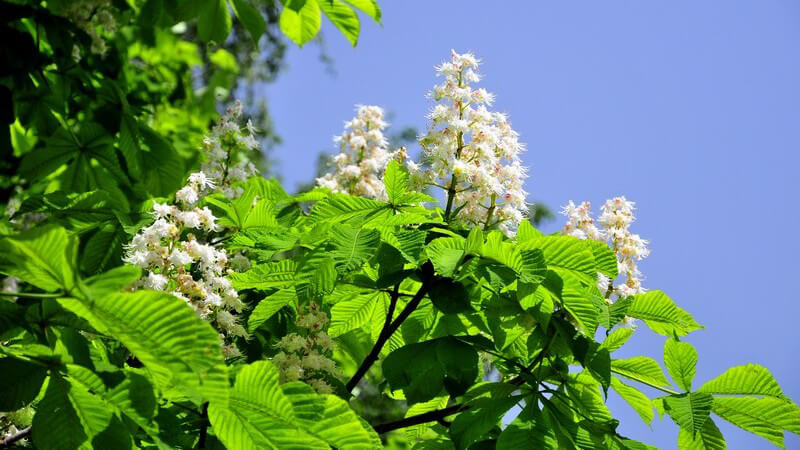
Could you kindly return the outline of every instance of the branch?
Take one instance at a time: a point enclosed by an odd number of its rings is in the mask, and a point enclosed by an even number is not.
[[[0,446],[6,446],[18,441],[29,436],[31,433],[31,426],[25,428],[10,436],[4,439],[0,439]]]
[[[201,425],[198,442],[198,449],[205,449],[206,446],[207,432],[208,427],[210,424],[208,417],[208,407],[209,405],[207,401],[203,406],[201,417]]]
[[[450,415],[463,411],[469,408],[469,405],[457,404],[443,409],[432,411],[409,417],[393,422],[377,425],[373,427],[376,432],[380,434],[388,432],[393,430],[421,424],[434,421],[439,421]]]
[[[392,305],[396,305],[397,295],[393,291],[392,298],[392,303],[390,303],[390,309],[383,327],[379,336],[371,350],[355,373],[346,385],[346,391],[351,392],[377,360],[383,347],[391,336],[417,307],[425,296],[429,287],[433,272],[433,267],[429,262],[422,266],[422,277],[423,281],[422,285],[414,296],[408,303],[395,320],[391,321],[394,310]]]

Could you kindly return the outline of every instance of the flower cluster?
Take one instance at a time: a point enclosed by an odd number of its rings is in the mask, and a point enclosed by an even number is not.
[[[613,302],[613,295],[620,299],[633,295],[646,292],[641,284],[642,275],[638,268],[637,263],[649,255],[648,242],[636,234],[630,233],[629,228],[635,219],[633,212],[636,205],[623,196],[607,200],[601,209],[601,214],[597,221],[603,229],[598,228],[591,217],[589,202],[584,202],[577,206],[571,201],[564,207],[562,213],[568,217],[567,223],[562,230],[562,234],[571,236],[581,239],[588,239],[607,243],[612,247],[617,257],[618,269],[620,276],[624,277],[624,282],[614,286],[614,282],[602,273],[598,273],[598,288],[605,294],[607,302]],[[625,320],[630,323],[630,318]]]
[[[333,350],[333,341],[324,330],[328,320],[327,314],[321,311],[316,303],[312,303],[299,314],[296,322],[302,333],[291,333],[283,337],[278,345],[281,351],[274,356],[272,361],[279,368],[281,382],[296,381],[302,381],[310,385],[320,394],[327,394],[332,392],[331,386],[325,381],[325,377],[338,377],[338,372],[334,361],[330,358]]]
[[[377,106],[359,105],[356,117],[346,123],[343,134],[334,138],[339,147],[339,153],[333,157],[336,170],[317,179],[317,185],[335,192],[383,200],[387,199],[382,179],[384,169],[391,159],[405,160],[406,154],[404,148],[390,153],[387,149],[389,144],[382,131],[389,125],[384,120],[384,110]]]
[[[582,240],[587,239],[597,241],[605,241],[602,231],[594,224],[590,211],[591,206],[589,202],[584,202],[576,206],[571,200],[567,205],[563,207],[562,214],[568,217],[568,221],[562,229],[562,234],[575,237]]]
[[[95,54],[104,55],[107,50],[106,43],[97,28],[108,34],[114,34],[119,26],[115,16],[111,0],[83,0],[72,2],[61,12],[64,16],[89,35],[91,39],[91,52]],[[73,59],[80,60],[80,50],[77,46],[73,48]]]
[[[249,119],[243,130],[239,125],[239,121],[242,114],[242,105],[238,100],[233,106],[229,107],[221,119],[212,129],[211,134],[203,138],[203,145],[206,151],[208,159],[201,167],[201,171],[190,175],[188,184],[176,193],[176,200],[192,206],[206,194],[212,192],[222,192],[230,199],[240,196],[242,192],[242,188],[234,184],[244,181],[249,177],[256,174],[257,170],[254,165],[242,156],[248,151],[260,149],[260,145],[255,136],[257,131]]]
[[[223,350],[227,357],[238,356],[238,350],[231,340],[235,335],[245,337],[247,333],[237,319],[244,306],[238,294],[225,276],[235,270],[247,270],[250,262],[241,253],[229,258],[226,252],[209,243],[212,235],[224,230],[216,223],[216,218],[208,207],[198,207],[197,203],[208,194],[222,192],[231,198],[241,194],[240,187],[233,183],[244,180],[256,170],[245,160],[235,162],[239,151],[258,147],[252,124],[248,122],[245,134],[236,123],[241,113],[241,105],[230,108],[203,142],[208,154],[208,161],[202,166],[202,170],[191,174],[186,185],[175,194],[176,204],[154,203],[152,214],[156,221],[140,230],[126,247],[124,261],[142,268],[147,273],[134,287],[170,292],[192,306],[201,317],[212,322],[222,334],[225,343]]]
[[[244,306],[225,275],[232,272],[226,251],[199,241],[194,233],[206,235],[219,229],[216,219],[207,207],[200,208],[182,209],[176,205],[153,203],[153,214],[156,219],[153,224],[140,230],[127,246],[124,261],[146,270],[147,274],[137,283],[136,287],[169,292],[185,301],[195,309],[201,317],[212,320],[226,336],[247,336],[245,331],[230,311],[241,312]]]
[[[446,215],[452,214],[456,221],[470,226],[481,225],[487,228],[497,225],[506,235],[513,235],[527,210],[523,185],[527,171],[521,164],[519,157],[524,148],[506,115],[488,110],[495,97],[483,88],[473,89],[470,84],[482,79],[477,69],[479,62],[472,54],[458,54],[453,50],[451,60],[437,67],[438,74],[445,80],[434,88],[430,95],[438,103],[429,115],[431,124],[427,132],[420,140],[423,151],[422,165],[410,161],[407,165],[417,187],[432,185],[445,189],[448,197]]]
[[[636,262],[649,256],[648,242],[636,234],[631,233],[628,229],[634,220],[634,202],[629,201],[623,196],[606,201],[602,208],[602,213],[597,221],[606,229],[605,233],[610,240],[618,260],[619,273],[625,275],[626,279],[625,283],[614,288],[614,293],[621,298],[644,292],[641,283],[641,275]]]

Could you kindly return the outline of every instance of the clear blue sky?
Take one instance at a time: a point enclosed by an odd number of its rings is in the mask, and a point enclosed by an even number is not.
[[[382,0],[384,26],[364,21],[359,46],[354,49],[326,23],[323,27],[325,44],[339,74],[332,78],[318,60],[319,48],[292,49],[288,55],[288,70],[267,91],[272,114],[284,144],[273,153],[288,188],[312,178],[317,152],[334,147],[331,142],[358,103],[381,105],[394,114],[393,124],[423,128],[430,103],[424,95],[436,81],[432,67],[447,58],[451,48],[473,52],[483,59],[484,87],[497,94],[497,109],[507,112],[528,148],[522,159],[532,170],[526,186],[531,198],[556,208],[570,200],[590,200],[596,209],[607,198],[621,194],[638,203],[638,218],[632,229],[651,241],[652,255],[642,265],[646,288],[663,290],[708,328],[687,337],[700,353],[696,386],[733,366],[756,362],[771,369],[787,394],[800,401],[800,300],[795,286],[800,278],[800,240],[797,236],[800,156],[800,2],[795,0],[721,1],[522,1],[508,2]],[[610,395],[612,412],[622,420],[621,433],[662,448],[676,448],[677,428],[667,417],[648,428],[627,405]],[[649,355],[661,361],[663,339],[642,326],[618,356]],[[718,420],[731,449],[772,448],[766,441]],[[800,448],[800,438],[787,434],[787,448]],[[544,229],[553,232],[561,225],[561,218]]]

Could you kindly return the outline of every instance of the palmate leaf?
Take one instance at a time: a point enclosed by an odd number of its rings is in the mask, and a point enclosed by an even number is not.
[[[672,339],[665,341],[664,352],[664,363],[670,375],[677,385],[686,392],[691,391],[692,381],[695,375],[698,358],[696,350],[692,345]]]
[[[198,37],[205,42],[215,42],[219,45],[222,45],[230,33],[232,25],[232,21],[228,11],[227,2],[224,0],[204,0],[200,5],[200,13],[198,19]]]
[[[295,290],[290,288],[285,288],[277,291],[261,300],[252,311],[248,319],[248,330],[252,333],[276,313],[284,307],[288,305],[297,303],[297,296]]]
[[[30,403],[38,394],[47,375],[46,370],[43,366],[36,364],[9,357],[0,359],[0,411],[15,411]]]
[[[529,239],[517,245],[519,250],[540,249],[543,253],[548,268],[557,268],[571,271],[577,278],[594,280],[598,269],[592,247],[586,242],[567,236],[544,236]]]
[[[800,408],[793,403],[772,398],[736,397],[715,397],[712,411],[727,421],[745,430],[763,437],[778,446],[783,448],[784,430],[800,436]]]
[[[670,385],[663,373],[662,369],[656,361],[648,357],[639,356],[627,359],[616,359],[611,361],[611,370],[612,372],[623,376],[632,380],[652,385],[665,387]]]
[[[301,47],[309,41],[318,33],[321,26],[321,19],[320,8],[317,0],[285,0],[283,10],[280,17],[280,28],[282,32],[300,47]]]
[[[384,174],[384,186],[390,203],[397,206],[398,200],[409,190],[409,174],[397,161],[393,160],[387,164]]]
[[[336,264],[337,270],[341,273],[345,273],[354,271],[358,269],[369,259],[374,255],[377,250],[380,243],[380,232],[376,230],[369,230],[362,228],[356,229],[347,225],[337,224],[331,227],[328,241],[332,247],[330,254]]]
[[[38,407],[33,419],[32,430],[33,441],[37,448],[43,449],[66,450],[89,448],[130,448],[131,444],[130,436],[121,426],[120,422],[98,397],[94,396],[85,387],[70,382],[58,376],[52,376],[45,394]]]
[[[259,264],[244,272],[231,274],[229,278],[233,287],[238,290],[245,289],[265,289],[277,287],[286,287],[292,285],[295,280],[296,265],[294,261],[290,260],[281,260],[281,261]]]
[[[784,395],[776,380],[766,368],[752,364],[729,369],[721,375],[700,387],[698,391],[714,395],[713,412],[724,419],[745,430],[761,436],[779,446],[783,447],[783,430],[800,435],[800,408]]]
[[[709,416],[714,399],[711,395],[700,392],[693,392],[684,394],[667,396],[663,398],[663,402],[665,410],[670,416],[681,428],[686,430],[694,437],[703,427]]]
[[[507,411],[523,399],[522,395],[495,399],[487,398],[480,398],[471,403],[471,407],[466,411],[459,414],[455,419],[450,427],[449,431],[456,448],[460,450],[467,448],[496,425]]]
[[[250,34],[257,45],[260,37],[263,35],[266,30],[266,24],[258,9],[257,9],[250,4],[248,0],[232,0],[231,4],[237,17]]]
[[[208,413],[211,424],[217,436],[228,448],[243,449],[282,448],[311,449],[326,449],[333,447],[344,449],[373,449],[373,437],[344,401],[334,396],[318,396],[297,385],[281,388],[277,369],[268,361],[260,361],[244,367],[238,375],[227,406],[211,402]]]
[[[691,332],[703,329],[687,312],[677,306],[667,295],[660,291],[651,291],[644,294],[634,296],[632,302],[626,311],[627,315],[635,318],[642,319],[651,330],[661,335],[672,337],[675,333],[679,336],[685,336]]]
[[[448,402],[449,396],[439,396],[428,401],[415,404],[408,408],[404,417],[409,417],[434,411],[445,408]],[[412,426],[405,428],[405,435],[410,442],[414,442],[421,438],[430,427],[430,422]]]
[[[697,434],[693,438],[692,433],[684,429],[680,430],[678,438],[678,446],[679,450],[726,450],[726,443],[720,431],[712,419],[709,417]]]
[[[318,3],[322,11],[326,16],[342,33],[355,48],[358,40],[360,29],[360,22],[358,16],[354,10],[350,8],[347,4],[340,0],[319,0]]]
[[[769,397],[788,401],[788,397],[784,395],[780,387],[768,369],[758,365],[752,364],[734,367],[727,370],[719,376],[709,381],[699,388],[698,391],[716,395],[747,395]]]
[[[366,292],[355,293],[351,298],[336,303],[331,310],[331,323],[327,334],[333,337],[337,337],[355,329],[360,328],[364,325],[372,318],[376,305],[383,302],[388,298],[388,294],[381,292],[370,291]]]
[[[370,17],[375,21],[379,23],[381,22],[381,10],[376,0],[345,0],[345,2],[349,4],[363,12]]]
[[[212,399],[224,404],[227,397],[228,386],[226,368],[223,361],[218,333],[208,323],[198,318],[193,310],[184,302],[166,293],[151,291],[139,291],[134,293],[110,294],[96,298],[59,298],[59,303],[87,321],[100,332],[113,336],[128,348],[142,363],[160,388],[164,390],[174,389],[185,394],[192,400],[197,401]]]
[[[601,343],[601,347],[608,349],[609,352],[613,352],[617,350],[622,347],[633,334],[635,330],[632,328],[618,328],[608,335],[605,340]]]
[[[76,237],[67,233],[62,227],[50,225],[35,228],[14,236],[10,236],[0,240],[0,253],[4,254],[0,262],[0,272],[13,276],[40,288],[46,291],[70,290],[75,286],[76,278],[75,267],[78,241]]]
[[[392,213],[387,204],[374,200],[341,194],[330,194],[327,198],[317,203],[311,211],[311,220],[318,222],[325,222],[330,221],[338,223],[353,221],[364,222],[371,220],[384,219],[391,216]]]
[[[645,423],[649,425],[654,417],[653,407],[651,401],[647,396],[636,389],[625,384],[615,377],[611,377],[611,388],[621,396],[636,412]]]

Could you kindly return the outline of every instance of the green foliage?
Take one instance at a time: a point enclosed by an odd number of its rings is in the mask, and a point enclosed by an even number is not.
[[[698,354],[683,338],[703,327],[660,290],[610,302],[597,286],[600,274],[613,280],[619,275],[616,253],[604,243],[542,233],[526,220],[512,238],[491,227],[465,229],[448,222],[432,196],[413,190],[406,168],[394,160],[384,169],[385,202],[317,189],[291,197],[277,182],[255,177],[232,185],[238,195],[210,195],[201,199],[223,229],[169,230],[182,238],[203,240],[242,265],[213,281],[237,291],[236,317],[247,330],[220,341],[220,311],[194,310],[167,285],[161,291],[142,289],[142,270],[122,262],[123,247],[140,228],[153,224],[153,203],[170,204],[190,173],[203,163],[202,137],[245,69],[240,60],[278,27],[301,47],[317,35],[324,15],[355,46],[360,32],[359,12],[380,23],[382,13],[374,0],[286,0],[279,5],[245,0],[113,2],[117,33],[106,32],[100,23],[81,24],[62,1],[0,3],[3,30],[13,54],[0,76],[8,133],[1,135],[3,199],[18,185],[9,217],[0,222],[0,273],[17,279],[18,290],[0,293],[0,424],[31,425],[31,442],[38,448],[353,448],[582,448],[636,449],[650,448],[617,433],[618,422],[605,405],[607,395],[619,395],[648,424],[667,413],[679,426],[678,448],[722,449],[726,444],[714,420],[721,418],[782,447],[784,432],[800,434],[800,410],[765,368],[753,365],[733,368],[696,388]],[[636,332],[625,318],[638,319],[665,339],[663,365],[681,392],[673,390],[660,362],[647,357],[611,358]],[[299,344],[332,353],[336,370],[325,371],[314,357],[295,361],[303,373],[287,371],[288,348]],[[179,276],[203,271],[200,262],[176,268]]]

